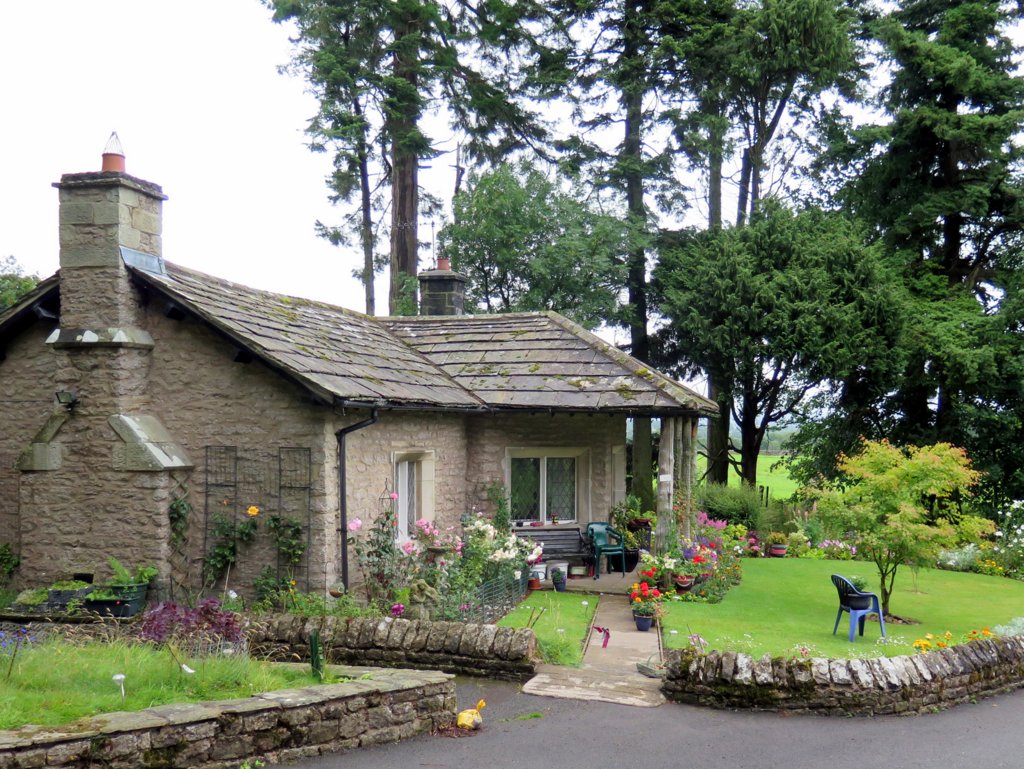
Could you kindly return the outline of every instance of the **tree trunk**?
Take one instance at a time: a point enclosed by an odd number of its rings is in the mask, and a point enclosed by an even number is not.
[[[620,85],[620,97],[624,112],[624,134],[621,154],[628,220],[633,233],[645,231],[647,219],[644,202],[642,129],[644,85],[640,78],[633,78]],[[647,363],[649,358],[647,285],[646,280],[646,251],[641,239],[635,239],[627,258],[627,285],[630,308],[630,336],[632,357]],[[652,470],[651,419],[639,417],[634,419],[633,446],[633,493],[641,498],[644,510],[655,509]],[[641,9],[637,0],[629,0],[625,5],[622,31],[623,43],[622,59],[628,68],[633,68],[640,57],[640,47],[644,43],[643,30],[637,19]]]
[[[746,214],[750,195],[751,173],[751,157],[750,148],[745,148],[742,156],[741,173],[739,185],[738,196],[736,224],[737,228],[743,227],[746,221]]]
[[[756,487],[757,477],[757,462],[764,433],[764,429],[758,429],[756,408],[749,393],[752,388],[752,382],[749,389],[743,396],[743,409],[739,416],[739,424],[741,435],[741,447],[740,451],[741,475],[742,482],[751,487]]]
[[[656,506],[653,482],[653,461],[651,421],[649,418],[634,418],[633,424],[632,480],[631,493],[641,499],[641,510],[646,511],[654,510]]]
[[[416,115],[396,109],[403,106],[401,96],[395,98],[396,113],[390,119],[389,133],[391,144],[392,166],[392,200],[389,310],[391,315],[416,314],[416,279],[418,268],[418,155],[407,148],[409,137],[416,131]],[[414,46],[399,44],[393,58],[394,78],[402,84],[395,90],[415,93],[417,88],[416,58],[417,54]],[[404,41],[411,39],[415,31],[411,23],[395,31],[395,40]]]
[[[368,163],[368,150],[366,146],[364,133],[359,143],[358,150],[358,157],[361,199],[361,215],[360,238],[363,254],[363,262],[362,279],[364,283],[365,299],[365,313],[371,316],[375,315],[374,265],[374,246],[371,191],[370,186]],[[356,114],[361,115],[361,107],[357,99],[354,106]]]
[[[709,420],[707,431],[707,447],[708,461],[705,479],[709,483],[724,485],[728,483],[730,467],[730,440],[729,435],[731,423],[731,396],[719,387],[713,373],[709,372],[709,397],[719,405],[720,412],[718,418]]]

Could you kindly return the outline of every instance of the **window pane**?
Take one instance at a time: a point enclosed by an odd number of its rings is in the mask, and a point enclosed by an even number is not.
[[[411,537],[415,529],[414,523],[418,518],[418,462],[407,462],[407,476],[406,487],[404,491],[406,519],[406,534]]]
[[[511,486],[510,490],[511,504],[511,512],[513,520],[540,520],[539,502],[540,486],[540,458],[512,458],[511,463]]]
[[[547,516],[549,520],[556,516],[561,520],[575,519],[575,505],[576,493],[575,489],[576,467],[576,459],[572,457],[563,457],[553,458],[549,457],[546,461],[546,496]]]

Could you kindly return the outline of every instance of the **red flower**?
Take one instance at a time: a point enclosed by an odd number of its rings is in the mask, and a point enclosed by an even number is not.
[[[695,555],[693,559],[692,559],[694,563],[700,563],[704,562],[705,559],[701,556],[699,555]]]
[[[638,591],[634,591],[630,593],[630,599],[635,600],[639,595]]]
[[[658,589],[653,589],[652,594],[655,598],[660,597],[661,593]]]

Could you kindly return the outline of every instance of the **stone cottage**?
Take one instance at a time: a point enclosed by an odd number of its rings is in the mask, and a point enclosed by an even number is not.
[[[626,494],[626,418],[638,415],[662,418],[663,445],[683,451],[683,477],[692,472],[697,418],[715,413],[715,404],[639,363],[558,314],[461,315],[464,279],[444,264],[421,275],[421,317],[375,318],[330,305],[253,289],[164,262],[161,250],[162,188],[124,172],[123,156],[104,155],[104,171],[64,175],[59,182],[60,271],[0,316],[0,538],[21,555],[20,584],[41,584],[82,571],[105,575],[107,558],[158,567],[164,592],[201,587],[206,556],[257,509],[256,537],[240,547],[235,571],[220,578],[247,589],[262,569],[292,576],[301,587],[318,590],[351,577],[345,535],[348,520],[373,518],[395,491],[401,538],[418,517],[454,525],[466,510],[487,505],[487,489],[499,483],[510,494],[514,518],[544,522],[606,520],[610,506]],[[299,563],[284,561],[272,535],[272,522],[296,524],[289,537],[301,540]],[[664,450],[661,472],[662,504],[671,504],[672,450]]]

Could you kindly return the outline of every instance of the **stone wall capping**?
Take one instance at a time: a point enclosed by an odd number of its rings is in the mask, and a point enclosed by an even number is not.
[[[520,681],[534,676],[538,659],[536,636],[532,630],[442,621],[412,620],[389,618],[360,618],[345,620],[328,617],[310,621],[288,615],[276,615],[260,623],[249,632],[250,648],[255,655],[275,659],[308,658],[308,636],[314,630],[319,630],[325,657],[329,662],[349,665],[366,663],[400,669],[402,677],[409,678],[409,669],[432,670]],[[375,674],[375,680],[382,682],[381,674]]]
[[[28,726],[16,731],[0,732],[0,767],[73,767],[101,765],[126,769],[142,765],[156,769],[174,769],[185,766],[195,769],[226,769],[254,757],[275,762],[291,757],[312,756],[353,747],[398,740],[451,725],[455,717],[455,691],[452,676],[437,672],[330,666],[330,673],[341,676],[370,673],[378,678],[263,693],[250,698],[191,704],[172,704],[135,712],[120,712],[84,719],[63,727]]]
[[[765,656],[757,661],[745,654],[711,651],[702,654],[693,649],[673,650],[667,654],[663,691],[669,699],[721,708],[786,711],[824,715],[848,715],[919,714],[1024,687],[1024,637],[992,637],[917,655],[860,659],[790,659]]]

